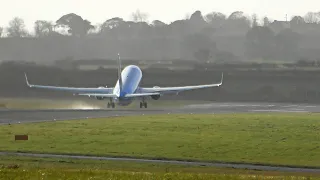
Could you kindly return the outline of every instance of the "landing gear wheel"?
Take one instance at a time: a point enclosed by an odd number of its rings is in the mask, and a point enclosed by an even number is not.
[[[143,107],[147,108],[147,102],[140,102],[140,108],[144,108]]]
[[[147,102],[144,102],[144,107],[147,108]]]
[[[113,102],[108,102],[107,107],[108,108],[115,108],[115,103]]]

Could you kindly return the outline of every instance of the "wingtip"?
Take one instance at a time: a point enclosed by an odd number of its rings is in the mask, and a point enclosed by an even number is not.
[[[221,81],[221,85],[223,83],[224,73],[222,71]]]
[[[27,75],[24,71],[25,79],[27,86],[29,86],[30,88],[30,86]]]

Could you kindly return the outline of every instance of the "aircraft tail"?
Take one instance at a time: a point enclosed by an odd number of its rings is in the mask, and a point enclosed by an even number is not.
[[[121,60],[119,52],[118,55],[118,77],[120,90],[121,92],[122,88],[122,82],[121,71],[122,71],[121,64]]]

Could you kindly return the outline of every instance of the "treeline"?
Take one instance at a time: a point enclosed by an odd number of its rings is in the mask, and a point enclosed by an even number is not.
[[[35,21],[33,32],[27,32],[23,19],[17,17],[10,21],[8,27],[0,27],[0,60],[23,60],[39,62],[48,64],[56,60],[67,59],[71,60],[88,59],[109,59],[115,57],[119,51],[125,59],[158,60],[175,60],[173,59],[223,62],[242,61],[248,60],[269,62],[274,61],[285,61],[289,62],[304,61],[320,61],[320,17],[320,13],[307,13],[304,17],[296,16],[287,21],[272,21],[267,17],[259,18],[255,15],[247,16],[244,12],[237,11],[227,15],[215,11],[204,16],[200,11],[196,11],[189,17],[167,24],[159,20],[148,22],[148,15],[137,10],[132,16],[132,20],[127,21],[119,17],[115,17],[107,20],[98,25],[94,25],[88,20],[74,13],[66,14],[54,22],[43,20]]]

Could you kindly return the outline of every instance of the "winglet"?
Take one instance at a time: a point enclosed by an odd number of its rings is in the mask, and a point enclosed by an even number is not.
[[[220,81],[221,86],[223,82],[223,78],[224,76],[222,71],[221,82]]]
[[[26,73],[23,74],[25,74],[25,78],[27,86],[31,87],[31,85],[29,83]]]

